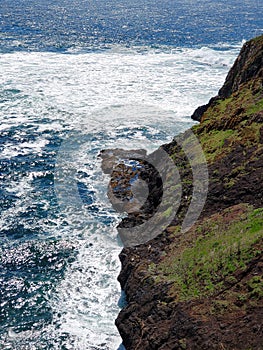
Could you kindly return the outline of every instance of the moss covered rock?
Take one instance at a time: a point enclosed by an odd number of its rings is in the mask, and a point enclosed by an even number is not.
[[[199,220],[188,232],[181,234],[180,225],[187,211],[193,192],[193,176],[189,162],[181,147],[174,141],[162,147],[170,155],[179,170],[182,181],[182,199],[179,209],[170,226],[156,238],[146,244],[130,248],[125,248],[120,255],[122,266],[119,280],[127,296],[127,305],[120,313],[116,322],[126,349],[163,350],[188,349],[199,350],[224,349],[231,350],[244,349],[262,350],[263,338],[262,328],[263,312],[262,276],[263,264],[262,244],[263,240],[263,193],[262,189],[263,167],[263,35],[246,43],[229,73],[223,86],[216,97],[212,98],[208,104],[197,109],[192,117],[202,122],[192,128],[202,147],[207,161],[209,176],[209,186],[207,199]],[[165,214],[169,214],[169,206]]]

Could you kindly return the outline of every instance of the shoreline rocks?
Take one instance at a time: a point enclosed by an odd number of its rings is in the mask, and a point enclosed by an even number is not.
[[[207,162],[209,177],[209,185],[206,203],[199,219],[191,229],[182,235],[180,226],[187,211],[193,194],[193,174],[190,163],[181,147],[174,141],[161,147],[170,156],[180,173],[182,197],[176,212],[169,224],[162,229],[158,226],[158,216],[155,222],[159,234],[154,234],[152,239],[142,244],[127,245],[120,254],[122,268],[118,279],[127,296],[127,304],[121,311],[116,322],[126,350],[174,350],[178,349],[207,350],[215,349],[240,350],[248,349],[262,350],[263,338],[263,276],[263,192],[262,185],[263,163],[263,78],[262,74],[263,44],[263,35],[246,43],[227,77],[224,85],[216,97],[211,99],[207,105],[199,108],[193,118],[202,122],[191,129],[201,144]],[[118,228],[134,226],[150,219],[140,207],[136,215],[130,211]],[[157,211],[163,199],[157,185],[150,187],[146,202],[148,207]],[[166,179],[163,183],[170,191],[174,184]],[[128,172],[129,184],[131,178],[139,174],[138,169],[134,173]],[[167,209],[161,212],[163,216],[169,213],[171,203],[167,203]],[[104,169],[109,172],[109,163],[104,163]],[[158,151],[151,156],[158,158]],[[120,175],[117,171],[114,175],[115,179]],[[143,158],[142,153],[133,153]],[[113,182],[111,187],[116,188],[117,184]],[[165,168],[166,160],[160,165]]]

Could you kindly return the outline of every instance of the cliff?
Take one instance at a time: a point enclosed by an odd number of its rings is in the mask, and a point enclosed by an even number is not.
[[[262,41],[262,37],[258,37],[245,43],[242,49],[233,66],[230,70],[223,86],[219,91],[217,96],[211,98],[208,104],[198,107],[193,114],[192,117],[193,120],[200,121],[203,115],[209,108],[214,106],[221,100],[228,98],[235,92],[239,90],[244,85],[253,80],[262,79],[263,75],[263,61],[261,41]]]
[[[199,141],[206,157],[209,181],[206,202],[199,218],[190,229],[182,233],[181,226],[194,195],[194,176],[192,166],[183,147],[176,139],[162,148],[173,160],[180,174],[182,195],[180,205],[170,225],[146,243],[124,248],[120,255],[122,268],[119,278],[122,289],[126,292],[127,304],[121,311],[116,321],[117,326],[122,337],[126,350],[160,350],[191,349],[196,350],[227,349],[258,350],[263,349],[263,331],[262,327],[263,313],[263,279],[262,275],[263,261],[262,247],[263,235],[263,195],[262,191],[263,157],[263,61],[263,35],[250,41],[245,44],[217,96],[194,113],[193,118],[200,120],[200,124],[193,127],[191,131]],[[141,221],[149,219],[151,208],[158,220],[172,211],[171,203],[166,203],[166,211],[159,215],[157,209],[160,204],[157,197],[163,194],[159,187],[153,185],[147,200],[147,215],[130,213],[118,228],[135,226],[139,216]],[[168,176],[166,185],[171,194],[175,185]],[[189,132],[183,135],[187,140]],[[154,220],[154,227],[160,227]],[[147,182],[152,185],[153,178]]]

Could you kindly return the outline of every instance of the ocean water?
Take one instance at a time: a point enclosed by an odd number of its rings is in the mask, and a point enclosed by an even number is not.
[[[169,0],[160,2],[151,0],[130,2],[93,0],[1,0],[0,7],[0,248],[0,349],[33,349],[116,350],[122,342],[114,323],[117,315],[124,302],[117,279],[120,268],[118,257],[122,247],[115,228],[121,216],[113,210],[107,198],[108,177],[102,173],[98,156],[100,150],[115,147],[130,149],[145,149],[150,152],[193,124],[190,117],[195,108],[209,100],[220,88],[244,41],[263,32],[262,1]]]

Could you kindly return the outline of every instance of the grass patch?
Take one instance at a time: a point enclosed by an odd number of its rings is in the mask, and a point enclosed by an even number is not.
[[[163,212],[163,216],[167,218],[170,217],[173,211],[173,209],[174,208],[170,207],[168,208]]]
[[[263,110],[263,91],[261,79],[258,78],[245,84],[241,86],[239,90],[233,93],[230,97],[225,99],[219,100],[205,112],[202,118],[202,123],[198,129],[198,125],[194,130],[198,132],[200,127],[209,130],[214,129],[218,129],[218,125],[222,129],[231,129],[240,128],[240,124],[249,122],[249,116],[257,113]]]
[[[195,238],[192,242],[187,238],[187,234],[181,238],[186,241],[181,244],[181,248],[175,247],[171,253],[164,257],[163,261],[154,268],[151,265],[151,273],[156,273],[158,277],[157,282],[166,281],[173,282],[171,292],[175,299],[181,301],[195,298],[206,295],[210,295],[217,291],[221,290],[224,285],[234,280],[233,274],[236,270],[245,269],[248,263],[261,252],[253,248],[263,237],[263,209],[254,210],[249,207],[248,211],[236,220],[230,220],[226,223],[224,215],[206,221],[195,228]],[[254,281],[256,286],[253,290],[257,296],[262,285]]]
[[[247,286],[249,291],[249,297],[255,299],[263,299],[263,277],[261,276],[254,276],[247,282]]]
[[[217,104],[215,108],[217,108],[219,112],[224,113],[227,109],[228,105],[231,103],[233,98],[231,97],[228,98],[223,100],[220,100]]]
[[[263,98],[260,99],[260,100],[255,103],[255,104],[250,106],[247,110],[247,114],[249,115],[257,113],[263,110]]]
[[[214,160],[222,151],[224,147],[226,140],[228,139],[236,133],[237,132],[231,129],[230,129],[228,130],[214,130],[203,136],[200,139],[201,144],[206,158],[208,162],[210,162]]]

